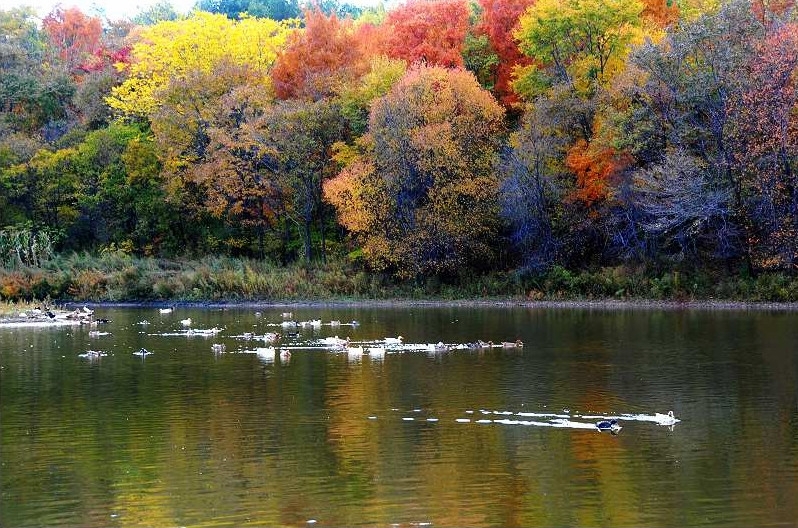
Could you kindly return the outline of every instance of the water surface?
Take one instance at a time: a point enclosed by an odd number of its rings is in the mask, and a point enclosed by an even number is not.
[[[301,329],[296,337],[281,339],[274,361],[247,352],[268,345],[234,336],[280,331],[283,309],[181,309],[161,316],[156,309],[97,309],[112,322],[100,327],[0,328],[0,526],[417,526],[429,523],[434,526],[796,526],[798,513],[798,314],[789,312],[495,308],[302,308],[293,309],[293,320],[358,321],[360,325]],[[360,358],[318,347],[319,339],[336,335],[350,338],[353,345],[401,335],[406,344],[524,341],[523,349],[412,351]],[[671,411],[682,421],[672,427],[626,418],[617,436],[591,429],[523,424],[533,415],[558,414],[591,425],[584,416],[651,415]],[[195,329],[220,328],[216,336],[181,335],[187,317]],[[97,361],[78,357],[89,349],[108,353]],[[291,359],[279,359],[280,346],[291,348]],[[132,354],[143,347],[153,353],[145,358]],[[224,354],[211,350],[214,343],[226,345]],[[111,333],[92,338],[92,329]]]

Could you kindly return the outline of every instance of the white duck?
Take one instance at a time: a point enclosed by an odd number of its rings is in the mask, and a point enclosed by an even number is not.
[[[276,355],[276,351],[274,347],[260,347],[256,349],[256,353],[260,359],[269,362],[274,362]]]

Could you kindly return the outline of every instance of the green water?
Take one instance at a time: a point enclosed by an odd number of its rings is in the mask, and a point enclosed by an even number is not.
[[[154,309],[99,308],[96,314],[112,320],[102,327],[0,328],[0,527],[232,526],[606,526],[796,526],[798,520],[798,314],[785,312],[482,308],[303,308],[292,309],[294,320],[359,321],[359,326],[309,328],[278,344],[291,349],[291,359],[266,361],[250,351],[266,345],[234,336],[279,330],[282,309],[181,309],[164,316]],[[407,344],[524,341],[523,349],[413,351],[361,358],[318,348],[318,339],[336,334],[355,343],[402,335]],[[591,429],[534,425],[523,414],[558,413],[589,424],[581,415],[650,415],[672,411],[682,421],[671,428],[648,421],[624,420],[617,436]],[[195,329],[221,328],[215,337],[164,335],[185,330],[179,321],[190,316]],[[108,353],[95,362],[78,356],[89,349]],[[144,358],[132,354],[143,347],[153,352]],[[212,352],[213,343],[225,344],[225,353]],[[90,337],[91,329],[112,334]]]

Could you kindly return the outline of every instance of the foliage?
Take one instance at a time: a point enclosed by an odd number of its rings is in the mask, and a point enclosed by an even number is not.
[[[583,92],[588,92],[607,82],[622,65],[622,61],[640,23],[643,4],[636,0],[539,0],[520,17],[516,34],[522,52],[535,61],[524,69],[522,76],[530,79],[525,83],[542,87],[555,83],[568,84]]]
[[[60,57],[71,71],[78,69],[86,60],[90,56],[99,51],[101,46],[102,24],[99,18],[87,16],[76,7],[65,9],[57,7],[42,20],[42,27],[52,46],[58,52]]]
[[[236,20],[241,18],[244,13],[250,16],[270,19],[279,21],[296,18],[300,17],[300,9],[297,0],[199,0],[196,5],[198,9],[212,13],[224,15],[231,19]]]
[[[370,118],[371,147],[362,157],[326,186],[328,200],[338,209],[341,221],[358,235],[370,264],[377,269],[387,269],[401,276],[414,277],[424,274],[450,274],[465,267],[486,265],[493,257],[490,241],[496,234],[496,204],[497,182],[494,171],[503,111],[469,72],[422,66],[410,70],[388,94],[373,105]]]
[[[463,67],[462,53],[465,37],[468,29],[469,13],[465,0],[411,0],[406,3],[390,11],[385,22],[387,29],[387,52],[390,57],[403,59],[409,64],[418,63],[448,67]]]
[[[179,17],[172,3],[168,0],[161,0],[156,3],[146,8],[141,10],[133,17],[132,21],[139,26],[150,26],[165,21],[173,21],[178,19]]]
[[[142,30],[132,50],[133,62],[125,68],[128,78],[119,86],[114,88],[108,102],[111,107],[125,114],[136,116],[151,116],[160,105],[162,92],[196,75],[210,75],[220,64],[228,63],[249,68],[258,83],[269,86],[269,71],[292,29],[290,24],[278,22],[268,19],[243,18],[239,21],[232,21],[223,16],[196,11],[191,17],[185,20],[161,22]]]
[[[30,266],[37,267],[43,265],[46,261],[54,256],[55,234],[47,230],[34,230],[30,228],[10,227],[0,230],[0,268],[13,269],[23,266]]]
[[[280,55],[274,66],[271,74],[277,96],[282,99],[299,98],[317,100],[339,93],[364,72],[366,65],[356,41],[351,20],[340,20],[334,15],[327,16],[317,9],[305,12],[305,28],[291,35],[285,49]]]
[[[478,28],[478,32],[487,38],[491,49],[496,56],[496,60],[490,64],[493,74],[492,90],[498,100],[508,107],[512,107],[518,104],[519,100],[511,85],[515,69],[527,66],[531,63],[529,58],[522,54],[514,37],[514,31],[520,17],[534,2],[533,0],[520,0],[511,2],[500,0],[480,0],[482,15]]]
[[[107,279],[101,269],[79,269],[44,277],[18,257],[0,288],[29,297],[48,291],[74,295],[217,296],[213,280],[240,285],[250,295],[271,290],[238,269],[202,266],[202,280],[159,281],[157,292],[131,261],[136,256],[253,256],[286,264],[299,260],[309,269],[302,278],[344,284],[341,268],[323,280],[311,272],[316,263],[350,254],[352,266],[369,266],[350,291],[373,291],[385,274],[413,280],[404,292],[451,292],[449,286],[466,283],[547,298],[563,295],[645,295],[663,297],[721,293],[789,299],[798,260],[797,104],[798,38],[791,1],[685,0],[411,1],[386,11],[384,5],[364,11],[331,0],[314,5],[301,21],[265,10],[296,9],[290,0],[221,0],[181,20],[165,2],[142,14],[139,23],[101,21],[73,9],[57,8],[39,25],[31,9],[0,10],[0,231],[54,234],[54,252],[93,251],[125,263],[118,276]],[[753,278],[711,290],[720,270],[742,270]],[[686,292],[676,273],[701,275],[704,286]],[[611,275],[625,265],[640,270],[633,284]],[[300,273],[279,284],[294,291],[312,292],[295,283]]]

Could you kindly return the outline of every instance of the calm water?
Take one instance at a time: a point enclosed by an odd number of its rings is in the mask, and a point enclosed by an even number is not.
[[[99,329],[112,335],[89,337],[90,328],[0,329],[0,526],[389,526],[557,526],[798,525],[798,313],[756,312],[414,307],[396,309],[294,308],[294,319],[357,320],[361,325],[310,329],[282,342],[292,348],[291,360],[266,361],[246,351],[266,345],[233,336],[279,330],[282,309],[199,310],[179,308],[167,316],[154,309],[98,309],[97,315],[113,320]],[[355,342],[402,335],[405,343],[524,340],[523,350],[410,352],[358,358],[317,348],[301,349],[331,335],[348,336]],[[671,410],[683,421],[673,427],[626,419],[619,435],[572,427],[545,427],[551,418],[528,418],[530,413],[557,413],[590,424],[582,415],[661,414]],[[184,331],[179,320],[191,317],[193,329],[222,328],[216,337],[165,335]],[[96,362],[77,356],[90,349],[108,352]],[[226,344],[226,354],[213,353],[212,343]],[[132,354],[143,346],[154,353],[144,358]]]

